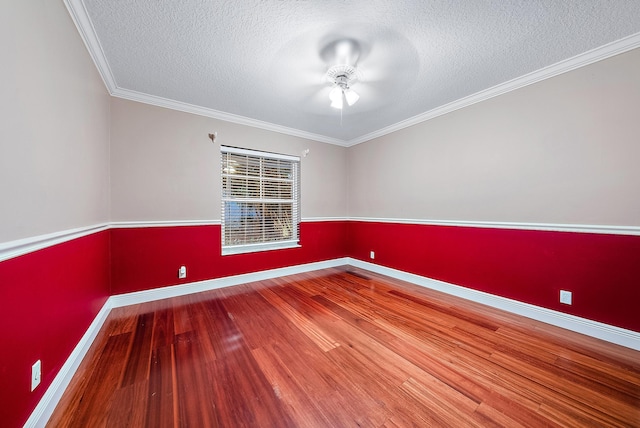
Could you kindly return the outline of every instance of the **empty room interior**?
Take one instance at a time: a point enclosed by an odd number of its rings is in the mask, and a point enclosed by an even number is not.
[[[640,2],[632,0],[432,1],[289,0],[193,1],[26,0],[1,2],[2,30],[0,192],[0,423],[4,427],[217,427],[640,426]]]

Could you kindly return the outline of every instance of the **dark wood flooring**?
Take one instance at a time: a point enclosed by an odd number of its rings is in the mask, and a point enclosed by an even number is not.
[[[635,351],[357,269],[335,268],[127,307],[114,309],[47,425],[53,427],[405,427],[415,426],[488,427],[598,426],[605,427],[640,426],[640,352]]]

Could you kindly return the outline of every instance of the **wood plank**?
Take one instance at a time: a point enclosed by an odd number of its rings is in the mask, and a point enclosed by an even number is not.
[[[293,373],[272,353],[267,349],[263,348],[259,348],[252,351],[257,363],[269,381],[277,397],[284,402],[287,411],[292,417],[298,425],[314,427],[315,426],[330,426],[333,419],[331,415],[325,416],[317,404],[305,390],[299,379],[293,376]]]
[[[118,411],[108,411],[106,427],[143,427],[147,425],[146,421],[147,413],[147,401],[149,389],[149,380],[133,384],[117,389],[114,393],[111,408]]]
[[[174,345],[175,353],[175,365],[177,385],[178,407],[178,425],[182,427],[219,427],[215,411],[214,393],[206,373],[203,373],[203,364],[197,363],[204,360],[198,338],[195,332],[191,331],[176,336]],[[193,397],[199,397],[195,401]]]
[[[130,350],[127,357],[124,375],[122,381],[121,386],[125,386],[144,381],[149,379],[149,368],[151,361],[151,344],[153,329],[154,313],[150,312],[146,312],[137,316],[137,321],[134,330],[133,340],[130,346]]]
[[[76,393],[74,401],[78,404],[70,406],[75,409],[73,413],[65,413],[63,417],[50,419],[56,420],[57,426],[80,427],[105,427],[112,407],[113,393],[120,382],[126,356],[130,341],[129,333],[108,337],[100,354],[100,358],[94,366],[90,368],[89,378],[86,387]]]
[[[121,427],[138,426],[161,427],[294,427],[395,427],[454,426],[475,427],[640,426],[640,352],[632,350],[359,269],[332,268],[112,310],[49,422],[51,427]]]
[[[177,398],[175,394],[174,375],[175,362],[173,346],[165,346],[152,350],[149,378],[149,388],[146,418],[146,427],[152,427],[165,428],[178,426],[175,410]]]
[[[173,329],[176,334],[181,334],[187,332],[193,331],[193,328],[191,324],[191,318],[189,310],[189,305],[185,304],[178,304],[174,309],[175,314],[173,318],[174,320],[174,324]]]
[[[315,343],[318,347],[324,351],[328,351],[341,345],[337,341],[320,328],[313,321],[291,305],[276,293],[270,289],[263,289],[258,292],[274,307],[275,307],[296,326]]]

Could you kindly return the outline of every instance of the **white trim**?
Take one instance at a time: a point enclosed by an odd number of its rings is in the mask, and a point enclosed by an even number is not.
[[[58,373],[27,421],[25,427],[44,427],[105,321],[112,308],[120,307],[180,296],[274,278],[328,268],[348,265],[360,268],[435,290],[556,326],[634,349],[640,351],[640,333],[505,298],[417,275],[351,258],[347,257],[337,259],[226,277],[111,296],[104,305]]]
[[[284,134],[321,142],[342,146],[346,146],[346,141],[339,139],[266,122],[216,110],[122,88],[118,87],[115,79],[86,8],[82,0],[63,0],[66,7],[87,49],[103,80],[108,91],[111,96],[198,115]]]
[[[273,278],[346,265],[348,258],[343,258],[269,270],[166,287],[118,295],[109,297],[56,376],[24,425],[25,428],[39,428],[45,426],[62,396],[107,318],[112,308],[125,306],[205,291]]]
[[[367,270],[448,294],[539,321],[640,351],[640,333],[572,315],[533,305],[479,291],[414,274],[347,257],[349,265]]]
[[[160,227],[170,227],[193,226],[198,226],[221,225],[221,220],[175,220],[173,221],[127,221],[111,222],[109,227],[114,229],[123,228],[137,228]]]
[[[92,23],[82,0],[63,0],[109,92],[112,96],[216,119],[316,141],[347,147],[353,146],[388,134],[491,98],[596,62],[633,49],[640,46],[640,33],[634,34],[527,74],[428,111],[397,123],[350,140],[343,140],[233,114],[118,87]]]
[[[213,220],[184,220],[162,221],[121,221],[109,223],[110,228],[134,228],[157,227],[186,226],[196,226],[221,225],[221,219],[215,219]],[[352,219],[346,217],[302,217],[301,222],[317,222],[340,221],[348,221]]]
[[[331,260],[311,263],[244,274],[189,283],[130,293],[115,295],[110,298],[113,307],[118,307],[175,297],[205,291],[274,278],[340,266],[348,264],[348,258],[340,258]]]
[[[292,162],[300,162],[300,157],[291,155],[277,153],[236,147],[231,146],[221,145],[220,148],[221,153],[228,153],[272,159],[284,160]]]
[[[510,222],[472,221],[439,220],[417,219],[380,218],[360,217],[350,217],[348,221],[370,222],[408,224],[462,227],[494,228],[503,229],[534,230],[543,231],[607,234],[640,236],[640,227],[636,226],[585,225],[579,224],[528,223]]]
[[[634,34],[551,65],[505,82],[452,102],[378,130],[347,141],[345,145],[349,147],[377,138],[460,109],[550,78],[631,50],[640,47],[640,33]]]
[[[119,88],[115,88],[111,93],[112,96],[156,106],[216,119],[228,122],[280,133],[302,138],[346,147],[347,142],[339,139],[284,126],[208,108],[143,93],[131,90]]]
[[[623,235],[640,236],[640,227],[634,226],[586,225],[572,224],[532,223],[502,222],[494,222],[412,219],[384,218],[358,217],[303,217],[301,222],[351,221],[427,225],[462,227],[472,227],[547,231]],[[124,221],[105,223],[73,229],[6,242],[0,244],[0,262],[95,233],[110,229],[131,228],[202,226],[221,225],[221,220],[175,220],[173,221]]]
[[[88,226],[37,236],[11,241],[0,243],[0,262],[23,255],[55,245],[95,233],[109,229],[108,223],[98,224],[99,225]]]
[[[243,254],[285,249],[300,248],[299,240],[290,240],[286,241],[264,242],[254,244],[247,244],[231,246],[222,246],[221,255],[226,256]]]
[[[61,368],[48,388],[25,424],[24,428],[40,427],[44,427],[76,372],[80,364],[90,348],[103,325],[112,307],[111,302],[111,298],[109,298],[98,313],[91,324]]]
[[[97,68],[99,73],[102,78],[109,93],[113,94],[117,87],[114,76],[111,70],[103,49],[97,36],[94,27],[82,0],[63,0],[66,7],[93,61]]]
[[[300,222],[321,222],[340,221],[349,221],[349,217],[303,217]]]

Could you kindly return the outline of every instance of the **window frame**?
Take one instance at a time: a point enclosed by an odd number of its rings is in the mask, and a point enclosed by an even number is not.
[[[240,254],[300,247],[300,182],[301,178],[300,169],[300,157],[263,151],[227,146],[220,146],[221,208],[221,255]],[[268,240],[257,242],[244,242],[240,244],[224,245],[227,237],[228,204],[237,203],[236,209],[251,211],[251,205],[262,204],[259,216],[262,220],[262,225],[259,229],[263,236],[273,236],[278,230],[276,226],[266,227],[265,213],[269,211],[265,209],[265,204],[286,206],[290,204],[291,218],[290,226],[284,226],[291,234],[290,239]],[[251,162],[258,160],[260,173],[256,175],[250,175],[248,171],[244,175],[229,173],[228,154],[248,157],[245,167],[247,171]],[[233,191],[233,179],[243,179],[247,179],[247,187],[250,180],[259,181],[259,191],[260,197],[250,197],[247,189],[245,197],[234,197],[231,192]],[[274,178],[265,174],[265,163],[275,160],[287,162],[291,169],[291,179]],[[282,199],[270,198],[264,195],[269,192],[269,186],[279,182],[291,183],[291,199]],[[243,212],[241,216],[245,216],[241,221],[245,224],[245,234],[247,227],[247,218]],[[289,221],[287,216],[284,221]]]

